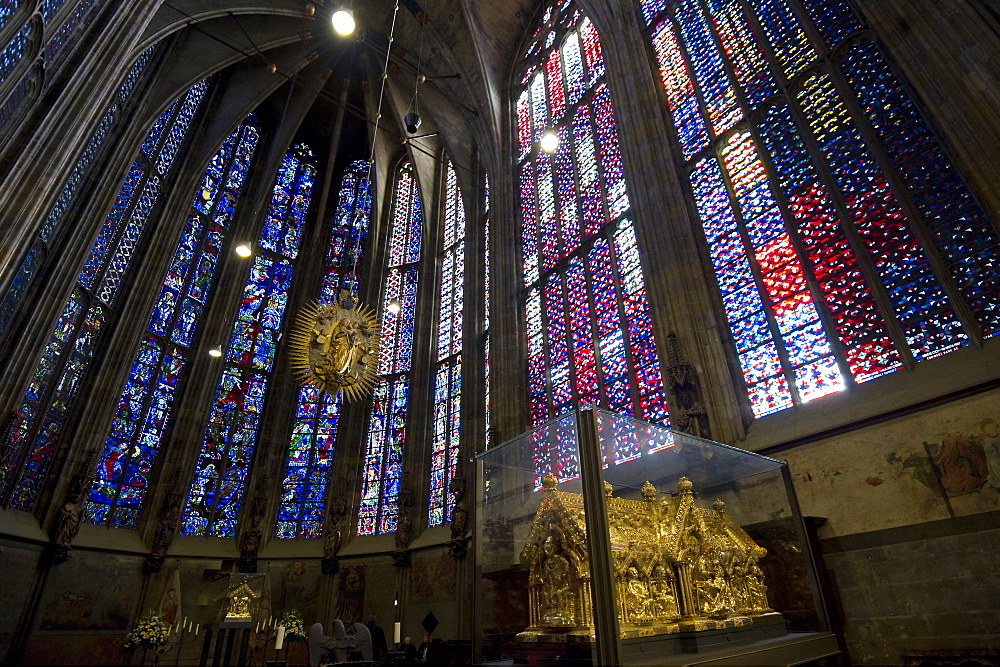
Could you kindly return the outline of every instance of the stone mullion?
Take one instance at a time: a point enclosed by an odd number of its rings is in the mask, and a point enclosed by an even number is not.
[[[779,104],[783,95],[797,131],[820,178],[820,182],[833,204],[852,253],[872,292],[889,336],[900,355],[903,364],[910,368],[915,363],[906,340],[906,336],[896,316],[895,311],[883,285],[876,267],[859,232],[855,228],[854,219],[845,202],[836,178],[826,161],[813,134],[812,128],[795,94],[812,71],[822,67],[819,60],[811,65],[790,82],[778,65],[779,61],[753,11],[743,4],[743,13],[747,20],[747,25],[770,67],[779,90]],[[762,105],[760,114],[766,110]]]

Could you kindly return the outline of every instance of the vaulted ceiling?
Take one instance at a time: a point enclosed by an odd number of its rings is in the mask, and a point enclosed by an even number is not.
[[[196,80],[222,71],[233,91],[230,123],[277,91],[292,91],[288,96],[312,95],[328,102],[332,110],[345,104],[352,117],[370,119],[381,89],[380,81],[389,51],[388,77],[379,130],[391,144],[406,137],[401,118],[409,110],[419,110],[424,122],[417,135],[435,135],[424,140],[425,153],[434,153],[442,142],[450,151],[475,144],[484,154],[497,156],[496,138],[502,135],[500,110],[505,101],[511,65],[528,23],[541,3],[530,0],[399,0],[398,11],[394,0],[353,0],[358,32],[346,39],[333,32],[329,17],[340,4],[291,0],[169,0],[162,3],[146,28],[140,48],[159,42],[169,45],[170,53],[163,66],[148,111],[150,118]],[[341,96],[344,80],[367,81],[368,96]],[[418,85],[418,72],[427,78]]]

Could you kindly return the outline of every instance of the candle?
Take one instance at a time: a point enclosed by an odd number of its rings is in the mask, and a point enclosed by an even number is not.
[[[173,624],[169,625],[167,629],[166,635],[168,638],[171,634],[172,629],[173,630]]]
[[[394,643],[398,645],[401,640],[401,622],[394,622],[394,630],[393,639]]]
[[[279,625],[277,629],[277,635],[275,645],[275,651],[282,649],[285,633],[285,628],[283,625]]]
[[[200,623],[196,625],[195,632],[195,636],[199,636],[198,635],[200,628]]]

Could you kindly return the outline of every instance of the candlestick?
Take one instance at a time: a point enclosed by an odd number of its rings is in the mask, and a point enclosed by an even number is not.
[[[275,651],[282,649],[284,641],[285,633],[285,626],[279,624],[277,631],[277,635],[275,645]]]

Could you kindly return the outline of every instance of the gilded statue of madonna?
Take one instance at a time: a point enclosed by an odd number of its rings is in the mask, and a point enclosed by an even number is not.
[[[293,367],[303,384],[310,384],[327,393],[335,394],[343,389],[345,399],[352,399],[367,391],[372,385],[377,368],[378,344],[378,327],[371,312],[359,304],[349,292],[342,291],[335,302],[325,302],[311,305],[300,313],[293,331],[291,347]]]

